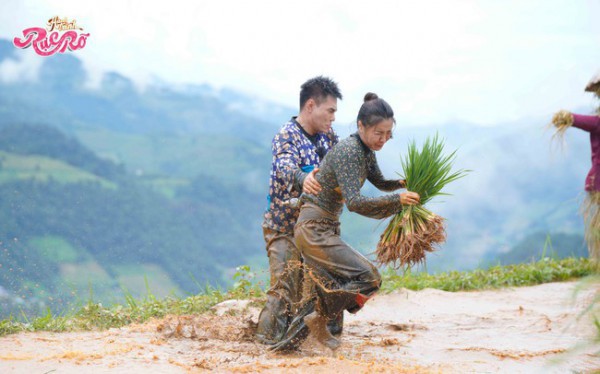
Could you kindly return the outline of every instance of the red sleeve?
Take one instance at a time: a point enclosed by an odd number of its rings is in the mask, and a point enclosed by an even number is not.
[[[600,131],[600,116],[593,116],[573,114],[574,121],[572,126],[579,128],[583,130],[591,133]]]

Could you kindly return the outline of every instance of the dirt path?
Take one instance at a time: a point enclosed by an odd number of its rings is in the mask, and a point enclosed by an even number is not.
[[[265,352],[265,347],[253,341],[248,319],[256,320],[258,310],[251,308],[232,316],[231,306],[224,307],[230,311],[223,316],[216,315],[169,317],[140,325],[100,332],[53,333],[24,333],[0,338],[0,373],[139,373],[174,373],[207,371],[247,373],[256,372],[365,373],[378,372],[401,373],[477,373],[486,372],[517,373],[592,372],[600,369],[600,344],[590,342],[596,332],[590,318],[577,318],[599,290],[586,289],[573,296],[578,283],[568,282],[493,291],[452,293],[429,289],[417,292],[400,290],[391,294],[378,296],[356,315],[347,314],[341,348],[334,354],[309,338],[298,353],[284,355]]]

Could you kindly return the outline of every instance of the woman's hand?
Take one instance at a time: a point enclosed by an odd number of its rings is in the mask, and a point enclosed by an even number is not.
[[[419,203],[420,201],[420,197],[418,193],[417,193],[409,191],[400,194],[400,200],[403,206],[404,205],[415,205]]]

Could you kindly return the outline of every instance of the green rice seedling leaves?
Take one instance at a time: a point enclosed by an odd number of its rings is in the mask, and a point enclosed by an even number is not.
[[[423,206],[436,196],[448,195],[442,191],[448,184],[466,175],[469,170],[452,171],[452,165],[456,156],[456,151],[444,155],[444,141],[437,134],[433,137],[428,137],[424,143],[422,149],[418,148],[414,140],[409,143],[407,155],[401,161],[407,190],[418,193],[421,198],[420,204],[407,206],[394,216],[381,236],[377,249],[377,261],[381,264],[391,264],[409,267],[418,263],[424,262],[426,253],[434,250],[434,246],[443,243],[446,237],[444,223],[444,219]]]

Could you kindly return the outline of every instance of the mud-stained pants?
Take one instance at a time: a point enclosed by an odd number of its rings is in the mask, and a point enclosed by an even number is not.
[[[302,207],[295,228],[295,240],[304,260],[307,276],[314,280],[317,297],[315,308],[319,313],[330,319],[335,318],[345,310],[355,314],[365,303],[381,287],[381,277],[376,267],[366,258],[343,241],[340,236],[340,224],[337,216],[332,215],[315,205],[306,202]]]
[[[297,349],[310,333],[304,321],[304,317],[316,310],[330,320],[328,326],[333,335],[341,334],[343,319],[343,311],[347,310],[351,313],[356,313],[365,303],[381,287],[381,277],[376,267],[368,261],[365,257],[341,240],[338,217],[329,214],[317,206],[305,202],[301,208],[300,215],[295,227],[295,236],[296,244],[303,257],[304,263],[304,282],[313,284],[317,296],[309,297],[305,296],[303,301],[281,340],[269,349],[273,351],[287,351]],[[331,328],[338,323],[340,327],[334,334]]]
[[[286,331],[290,321],[296,312],[295,308],[302,298],[302,267],[300,254],[295,245],[292,234],[281,233],[264,227],[263,232],[269,259],[270,278],[271,286],[267,293],[267,302],[260,314],[256,335],[258,340],[266,344],[274,344],[278,342]]]

